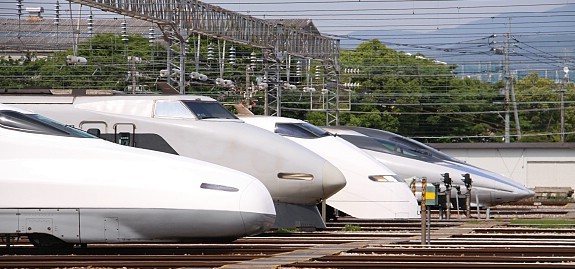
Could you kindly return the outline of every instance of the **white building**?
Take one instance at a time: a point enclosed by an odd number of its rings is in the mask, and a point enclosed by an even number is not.
[[[525,185],[530,188],[541,187],[568,187],[575,188],[575,143],[459,143],[438,143],[429,145],[451,156],[471,164],[506,176],[511,178],[515,181]]]

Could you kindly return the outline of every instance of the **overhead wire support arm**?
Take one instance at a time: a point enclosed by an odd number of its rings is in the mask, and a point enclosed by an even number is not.
[[[299,57],[310,57],[316,59],[332,59],[337,56],[339,44],[338,40],[288,26],[274,23],[261,19],[231,11],[212,5],[198,1],[150,0],[68,0],[68,1],[135,18],[156,23],[161,26],[167,26],[177,31],[176,35],[181,35],[178,31],[180,26],[191,32],[198,33],[216,38],[260,48],[274,49]],[[277,37],[287,36],[284,40],[277,41]],[[173,11],[180,11],[176,17],[172,15]],[[183,36],[178,36],[179,39],[184,40]]]
[[[326,67],[326,76],[330,82],[331,90],[335,96],[328,99],[332,102],[326,109],[328,126],[330,122],[338,125],[338,102],[339,48],[339,40],[290,26],[276,23],[224,9],[220,7],[194,0],[68,0],[67,1],[127,16],[157,24],[169,44],[167,73],[169,85],[178,84],[180,93],[185,94],[185,54],[184,47],[190,34],[200,34],[217,39],[259,48],[269,54],[268,60],[269,82],[274,88],[266,93],[266,115],[281,115],[281,77],[279,64],[285,60],[288,55],[319,60],[323,62]],[[179,81],[171,75],[172,67],[179,69]],[[176,56],[180,56],[179,68],[176,63]],[[276,104],[275,108],[269,104]]]

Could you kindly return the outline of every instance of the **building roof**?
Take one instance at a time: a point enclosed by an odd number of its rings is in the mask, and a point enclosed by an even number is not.
[[[88,19],[60,19],[59,24],[55,24],[53,19],[14,19],[0,18],[0,51],[16,51],[20,52],[27,51],[52,51],[65,50],[73,47],[75,37],[74,33],[78,33],[78,43],[84,42],[91,37],[88,28]],[[147,37],[152,29],[157,40],[162,40],[162,35],[161,30],[153,23],[138,19],[128,17],[124,18],[103,19],[94,18],[93,22],[93,34],[122,34],[122,24],[125,20],[127,25],[126,30],[129,35],[139,34]],[[280,24],[301,29],[320,35],[319,31],[310,19],[270,19],[270,23]]]
[[[288,27],[292,27],[297,29],[301,29],[320,35],[321,33],[313,23],[311,19],[265,19],[268,21],[275,24],[280,24]]]
[[[71,48],[74,43],[74,33],[78,32],[79,44],[91,37],[88,31],[88,22],[85,18],[81,20],[61,19],[59,24],[55,24],[53,19],[33,20],[23,20],[0,18],[0,50],[5,51],[46,51],[65,50]],[[125,19],[116,18],[114,19],[95,19],[93,25],[93,30],[94,34],[102,34],[106,33],[121,34],[122,31],[121,24]],[[160,38],[161,32],[154,24],[138,19],[126,18],[127,28],[127,34],[133,34],[148,35],[149,29],[153,27],[156,37]]]

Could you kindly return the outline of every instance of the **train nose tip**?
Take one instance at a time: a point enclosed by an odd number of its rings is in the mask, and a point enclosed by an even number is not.
[[[323,183],[324,200],[330,197],[345,187],[346,183],[347,183],[344,175],[339,169],[329,162],[325,162],[323,169]]]
[[[536,193],[533,190],[526,188],[525,189],[521,194],[522,195],[521,199],[525,198],[529,198],[535,196]]]
[[[528,188],[522,186],[522,187],[515,191],[513,200],[517,201],[522,199],[529,198],[535,196],[535,192],[532,190]]]
[[[255,235],[269,230],[275,222],[276,214],[275,207],[272,198],[267,189],[261,182],[256,180],[244,189],[240,199],[240,205],[239,207],[243,221],[246,235]]]

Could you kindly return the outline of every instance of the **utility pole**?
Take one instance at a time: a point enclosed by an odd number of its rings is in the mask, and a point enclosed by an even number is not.
[[[569,69],[566,65],[563,69],[563,70],[565,74],[563,80],[562,78],[561,87],[559,91],[560,93],[560,118],[561,122],[560,123],[561,127],[560,134],[560,140],[562,143],[565,142],[565,114],[564,101],[565,87],[568,82],[569,82],[569,78],[568,73],[569,73]]]
[[[510,34],[509,31],[506,35],[506,39],[504,51],[504,56],[505,88],[504,90],[505,94],[505,98],[504,102],[505,106],[505,120],[504,118],[505,124],[504,135],[505,143],[510,143],[510,122],[509,124],[510,119],[509,110],[510,88],[510,84],[512,79],[509,68],[509,42]]]
[[[510,109],[509,104],[511,95],[511,101],[513,104],[515,125],[516,129],[517,139],[521,139],[522,136],[518,114],[517,105],[513,82],[513,76],[510,71],[510,61],[509,57],[510,53],[510,29],[511,19],[509,19],[509,30],[506,34],[505,46],[503,51],[505,60],[504,62],[505,82],[505,143],[510,143]]]

